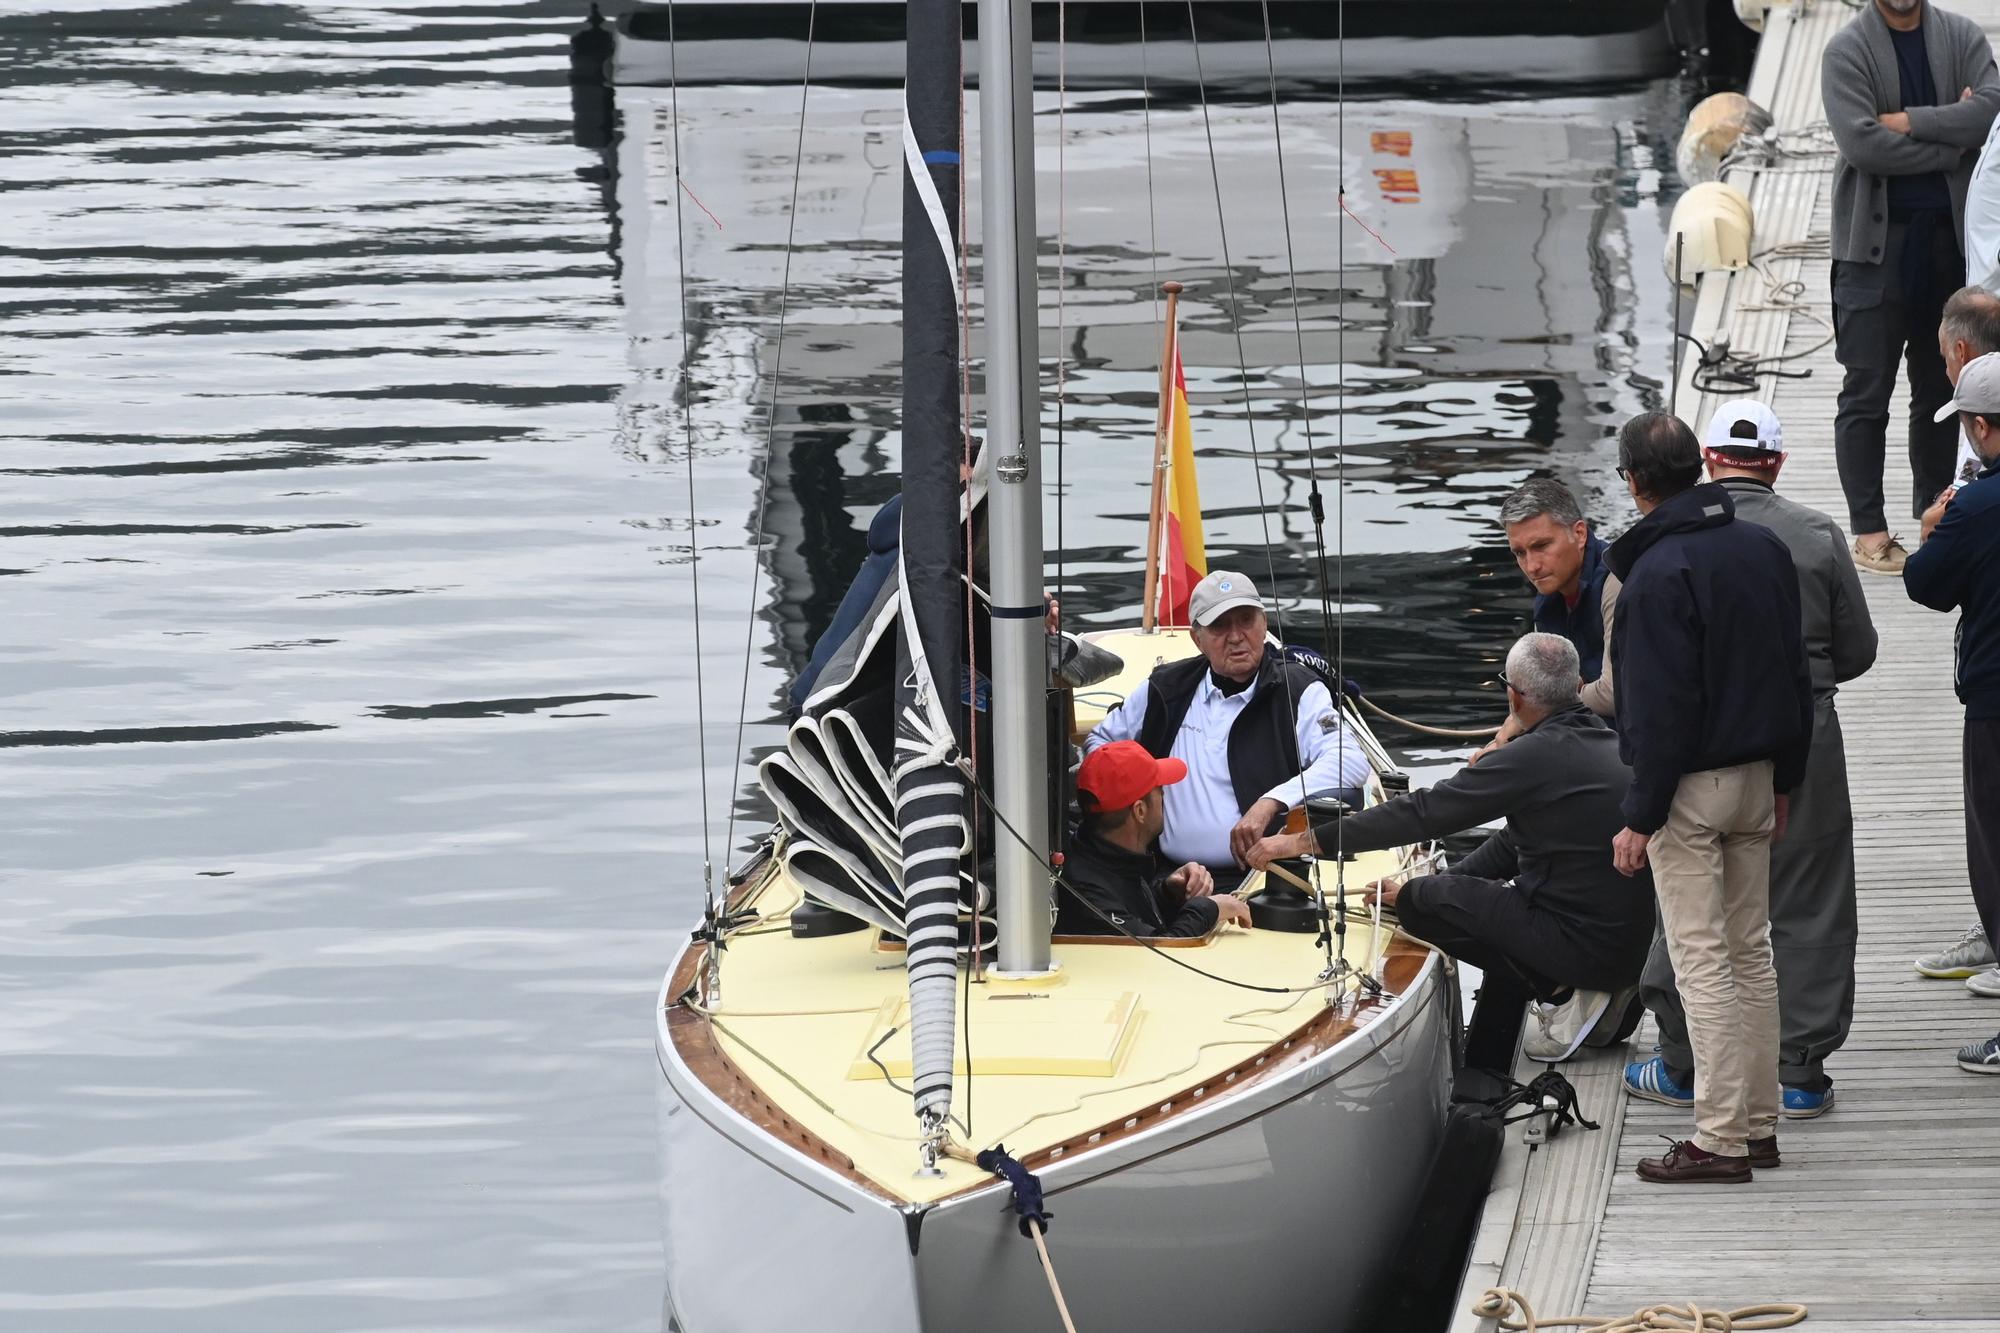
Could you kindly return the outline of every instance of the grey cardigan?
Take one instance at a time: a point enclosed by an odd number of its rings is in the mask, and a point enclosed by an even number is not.
[[[1948,177],[1956,229],[1963,234],[1966,195],[1976,157],[2000,109],[2000,78],[1989,41],[1976,22],[1925,1],[1922,31],[1934,81],[1944,106],[1907,108],[1912,130],[1905,136],[1880,125],[1880,115],[1903,110],[1898,67],[1888,25],[1870,3],[1827,44],[1822,63],[1822,95],[1827,118],[1839,151],[1832,203],[1832,258],[1848,263],[1883,263],[1887,224],[1887,177],[1942,172]],[[1965,87],[1974,91],[1970,100],[1955,100]]]

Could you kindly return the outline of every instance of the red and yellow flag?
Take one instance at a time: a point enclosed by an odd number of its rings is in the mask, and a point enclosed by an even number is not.
[[[1160,528],[1159,572],[1156,617],[1160,626],[1183,627],[1189,625],[1189,600],[1194,587],[1207,573],[1205,544],[1183,367],[1177,345],[1174,350],[1173,376],[1162,522]]]

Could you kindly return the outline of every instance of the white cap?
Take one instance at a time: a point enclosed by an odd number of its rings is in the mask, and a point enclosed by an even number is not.
[[[1767,404],[1753,399],[1738,399],[1719,405],[1708,422],[1703,439],[1704,448],[1737,452],[1776,455],[1783,452],[1781,423]]]
[[[1961,370],[1953,397],[1935,413],[1934,420],[1940,422],[1961,411],[2000,417],[2000,353],[1990,353],[1968,361]]]
[[[1226,612],[1241,606],[1263,607],[1263,603],[1254,584],[1241,573],[1219,570],[1210,573],[1197,584],[1190,595],[1189,612],[1194,624],[1206,627]]]

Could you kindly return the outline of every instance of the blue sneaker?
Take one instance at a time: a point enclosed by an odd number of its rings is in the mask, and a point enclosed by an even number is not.
[[[1815,1091],[1788,1085],[1782,1089],[1781,1117],[1791,1119],[1806,1119],[1820,1117],[1835,1105],[1835,1091],[1830,1082],[1823,1090]]]
[[[1624,1075],[1625,1088],[1630,1095],[1674,1107],[1692,1107],[1694,1100],[1693,1090],[1676,1082],[1668,1071],[1662,1056],[1655,1056],[1645,1061],[1627,1064]]]

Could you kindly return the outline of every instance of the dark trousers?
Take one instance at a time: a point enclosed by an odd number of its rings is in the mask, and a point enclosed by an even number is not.
[[[1911,393],[1907,451],[1913,480],[1911,516],[1917,517],[1951,481],[1959,433],[1955,418],[1939,424],[1930,418],[1952,395],[1937,341],[1943,300],[1962,283],[1964,260],[1948,215],[1914,242],[1929,247],[1909,268],[1918,289],[1910,292],[1903,249],[1912,243],[1912,227],[1901,223],[1889,224],[1885,260],[1877,265],[1837,261],[1833,264],[1832,291],[1837,356],[1845,371],[1835,422],[1836,460],[1854,534],[1886,531],[1884,465],[1891,396],[1896,386],[1899,360],[1907,364]]]
[[[1467,1037],[1465,1063],[1478,1068],[1505,1070],[1511,1067],[1516,1022],[1529,999],[1549,1000],[1564,992],[1569,984],[1549,975],[1546,939],[1523,895],[1512,884],[1470,876],[1443,874],[1413,878],[1400,890],[1395,908],[1401,928],[1459,960],[1482,969],[1480,1003]]]
[[[1968,872],[1972,895],[1989,940],[2000,940],[2000,719],[1967,719],[1964,726],[1962,757]]]
[[[1825,1085],[1824,1061],[1844,1045],[1851,1029],[1855,998],[1854,964],[1858,931],[1852,812],[1847,783],[1844,743],[1838,717],[1830,700],[1818,705],[1806,779],[1792,795],[1787,835],[1772,845],[1770,856],[1770,938],[1780,997],[1779,1077],[1784,1084],[1818,1091]],[[1658,1020],[1661,1055],[1683,1085],[1695,1066],[1685,1015],[1663,936],[1656,935],[1641,980],[1642,999]]]

